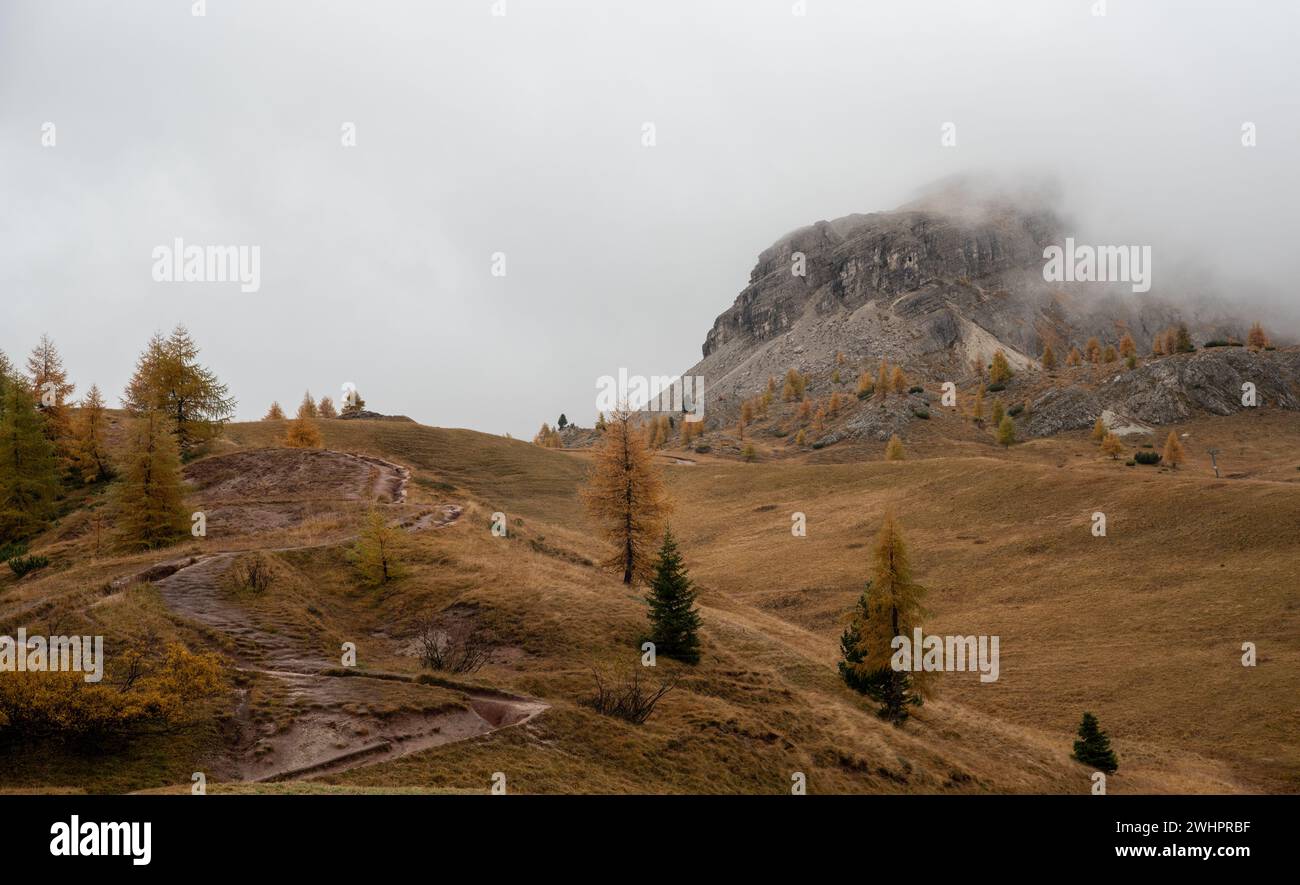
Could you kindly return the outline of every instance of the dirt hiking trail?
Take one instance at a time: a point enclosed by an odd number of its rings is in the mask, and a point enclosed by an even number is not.
[[[327,659],[307,624],[266,621],[260,613],[244,607],[223,588],[223,576],[248,549],[169,560],[113,583],[119,587],[150,580],[173,612],[231,640],[236,669],[256,677],[252,687],[239,689],[237,749],[212,767],[216,780],[267,781],[305,778],[347,770],[526,722],[549,708],[537,700],[441,680],[435,687],[402,676],[340,671],[338,658]],[[373,500],[389,506],[405,504],[410,471],[377,458],[323,450],[265,449],[214,456],[188,466],[186,473],[209,512],[208,528],[228,526],[283,528],[320,511],[323,502],[362,502]],[[435,530],[456,521],[463,511],[455,503],[425,506],[393,522],[412,532]],[[277,701],[280,716],[255,712],[250,692]],[[351,536],[320,544],[253,549],[276,553],[349,543]]]

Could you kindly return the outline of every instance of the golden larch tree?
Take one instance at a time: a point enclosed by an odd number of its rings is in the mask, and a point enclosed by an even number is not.
[[[108,419],[101,392],[96,385],[92,385],[72,420],[73,448],[73,463],[75,471],[83,483],[91,483],[110,478],[112,474],[111,462],[107,448]]]
[[[1185,461],[1185,451],[1175,431],[1171,430],[1166,439],[1163,451],[1163,461],[1170,467],[1175,469]]]
[[[989,377],[991,382],[997,384],[1003,384],[1012,377],[1013,373],[1006,356],[1003,350],[999,349],[995,351],[989,371]]]
[[[156,333],[140,356],[123,398],[124,405],[135,417],[159,409],[168,417],[182,457],[187,457],[203,442],[216,436],[234,412],[235,402],[225,385],[220,383],[213,372],[198,363],[199,348],[183,325],[178,325],[167,339]]]
[[[1091,438],[1098,443],[1104,439],[1108,431],[1107,425],[1101,416],[1098,416],[1095,421],[1091,433]]]
[[[864,692],[880,703],[879,716],[898,725],[908,718],[908,707],[921,705],[923,699],[931,694],[932,677],[918,666],[921,648],[912,649],[912,670],[894,669],[895,637],[904,636],[910,639],[927,613],[921,603],[927,591],[912,578],[909,553],[898,522],[892,513],[887,513],[875,543],[872,556],[872,577],[865,594],[862,616],[853,623],[856,631],[855,660],[849,665],[860,679]]]
[[[1041,359],[1041,365],[1044,371],[1050,372],[1056,368],[1056,358],[1053,350],[1049,344],[1045,344],[1043,353]]]
[[[1094,336],[1088,339],[1085,345],[1084,356],[1087,361],[1095,364],[1100,361],[1102,350],[1098,338]]]
[[[783,387],[782,398],[784,402],[796,401],[802,398],[805,389],[806,381],[803,376],[792,367],[787,370]]]
[[[365,582],[371,585],[382,585],[402,576],[404,570],[399,561],[404,546],[405,536],[401,528],[390,523],[382,511],[375,507],[368,512],[360,533],[349,556]]]
[[[1015,427],[1014,422],[1010,416],[1003,416],[998,424],[997,431],[997,441],[1002,445],[1008,447],[1015,442]]]
[[[856,387],[856,396],[861,399],[868,397],[874,392],[874,386],[870,372],[864,370],[859,376]]]
[[[905,459],[904,447],[900,438],[895,434],[891,436],[886,446],[885,455],[886,460],[893,461],[899,461]]]
[[[4,391],[0,404],[0,539],[7,541],[24,538],[45,528],[53,514],[60,487],[59,469],[54,446],[45,436],[43,420],[26,380],[14,377],[0,376]]]
[[[273,401],[266,414],[262,420],[282,420],[285,416],[283,410],[278,401]]]
[[[126,546],[138,549],[152,549],[174,543],[186,536],[190,520],[184,506],[179,453],[171,418],[160,410],[150,409],[132,419],[127,436],[126,451],[116,498],[118,527],[121,539]]]
[[[602,566],[621,572],[623,583],[631,584],[634,578],[649,579],[652,572],[654,551],[669,507],[659,470],[646,444],[644,432],[633,424],[633,416],[626,412],[616,412],[612,416],[600,443],[596,448],[591,469],[582,496],[589,513],[599,526],[601,535],[615,547],[615,551],[603,562]]]
[[[27,369],[36,402],[44,417],[44,431],[47,439],[54,444],[59,458],[65,467],[69,465],[74,455],[71,437],[71,424],[67,403],[76,387],[68,380],[61,356],[50,337],[44,334],[28,358]]]
[[[1117,435],[1110,431],[1102,440],[1100,448],[1106,454],[1110,455],[1113,459],[1117,459],[1124,451],[1124,445]]]
[[[322,438],[316,423],[313,419],[299,416],[288,422],[284,439],[284,446],[291,448],[315,449],[323,446]]]
[[[875,394],[877,398],[883,399],[887,396],[889,389],[889,367],[887,361],[882,359],[878,368],[875,385]]]
[[[692,422],[683,420],[681,427],[680,440],[683,448],[690,448],[692,440],[701,434],[703,429],[702,422]]]

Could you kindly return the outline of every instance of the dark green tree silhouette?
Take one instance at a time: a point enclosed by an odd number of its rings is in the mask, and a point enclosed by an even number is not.
[[[1084,712],[1078,732],[1079,738],[1073,745],[1073,758],[1085,764],[1109,774],[1117,770],[1118,766],[1117,758],[1111,748],[1107,734],[1099,728],[1098,720],[1089,712]]]
[[[656,653],[690,663],[697,663],[699,659],[699,642],[698,631],[701,621],[698,611],[694,606],[696,593],[686,571],[671,531],[666,531],[654,570],[647,599],[650,607],[651,641],[656,645]]]

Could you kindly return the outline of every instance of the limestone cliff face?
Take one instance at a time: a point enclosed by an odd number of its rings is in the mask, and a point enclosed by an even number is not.
[[[759,343],[791,330],[808,308],[820,313],[852,311],[874,299],[942,289],[945,284],[997,276],[1041,264],[1041,254],[1056,226],[1050,216],[1001,217],[981,222],[964,222],[927,212],[905,211],[868,215],[852,215],[832,222],[822,221],[784,237],[759,255],[747,288],[741,292],[734,305],[717,319],[704,344],[705,358],[732,339]],[[914,314],[938,304],[915,298],[908,306]],[[803,255],[804,275],[795,275],[795,254]]]

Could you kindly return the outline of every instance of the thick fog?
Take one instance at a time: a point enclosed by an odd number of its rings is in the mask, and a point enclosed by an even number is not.
[[[706,331],[744,285],[757,254],[783,233],[819,219],[896,207],[930,182],[957,174],[1053,180],[1081,238],[1153,246],[1153,274],[1211,282],[1228,296],[1271,304],[1277,333],[1296,336],[1296,229],[1300,14],[1294,4],[1162,2],[1075,0],[908,2],[633,0],[626,2],[208,0],[203,17],[188,2],[9,0],[0,9],[0,348],[19,363],[44,331],[58,343],[80,393],[94,381],[116,398],[149,334],[184,321],[239,401],[239,418],[259,418],[273,398],[291,408],[308,387],[319,397],[353,381],[372,408],[435,424],[530,436],[544,419],[592,422],[598,375],[677,373],[697,361]],[[156,281],[155,248],[183,244],[258,247],[260,284]]]

